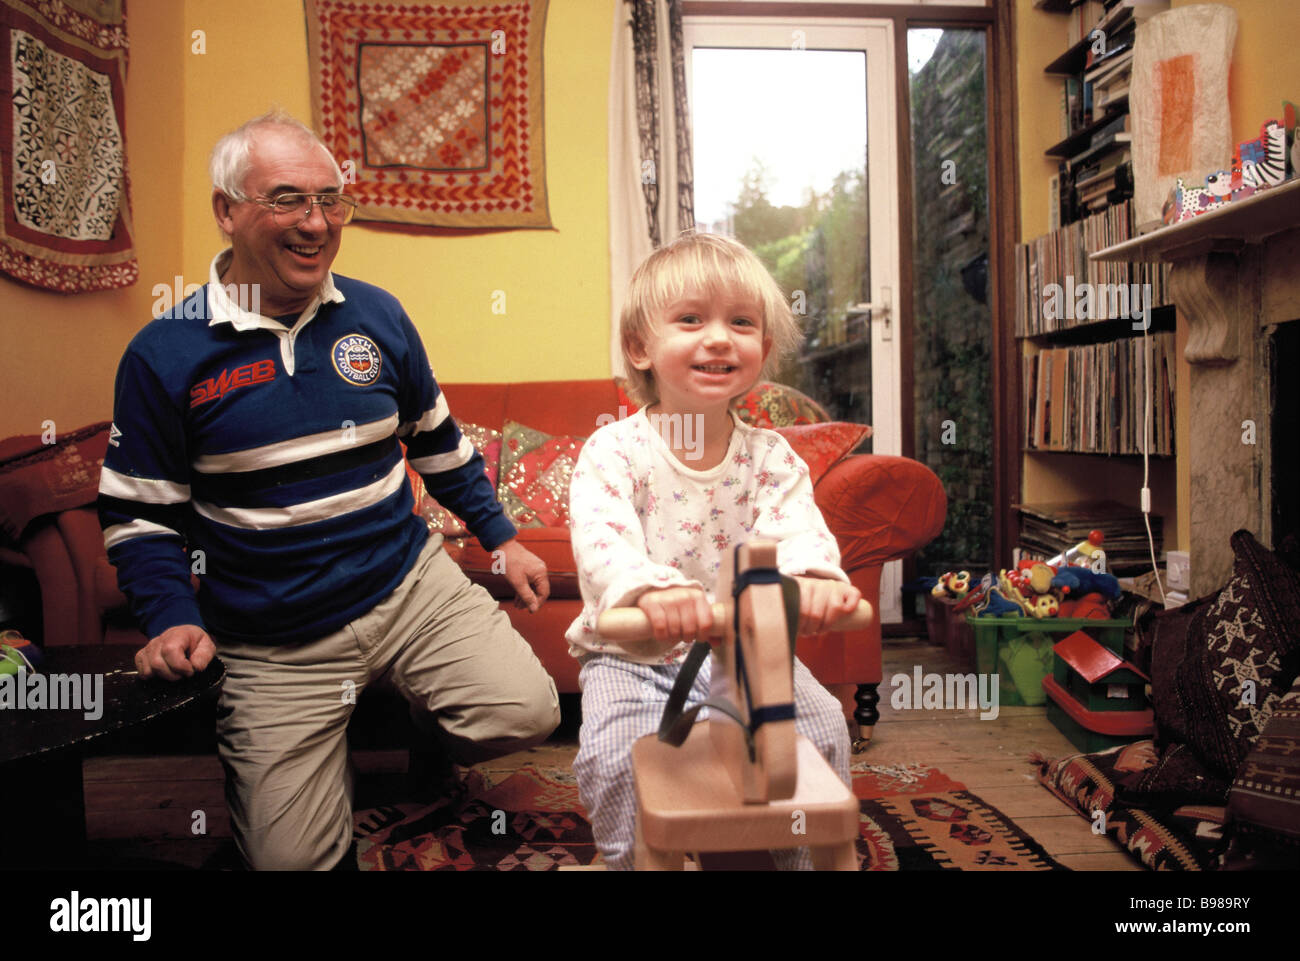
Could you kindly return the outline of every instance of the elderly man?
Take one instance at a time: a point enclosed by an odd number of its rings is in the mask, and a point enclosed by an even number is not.
[[[108,554],[149,642],[135,657],[141,676],[174,679],[203,669],[218,651],[228,670],[218,710],[218,734],[232,824],[240,853],[252,868],[331,868],[348,862],[352,830],[344,732],[358,692],[380,678],[388,678],[432,725],[452,758],[468,764],[540,743],[560,721],[554,683],[486,591],[470,583],[415,514],[398,440],[438,501],[458,514],[488,551],[497,550],[520,602],[535,611],[550,592],[543,563],[519,544],[483,472],[483,461],[449,415],[416,330],[396,299],[376,287],[330,273],[355,202],[343,194],[340,168],[311,130],[285,114],[273,113],[251,121],[218,141],[211,159],[214,216],[231,245],[213,260],[206,287],[143,329],[128,346],[118,371],[112,437],[102,473],[99,508]],[[191,583],[192,568],[202,575],[197,597]]]

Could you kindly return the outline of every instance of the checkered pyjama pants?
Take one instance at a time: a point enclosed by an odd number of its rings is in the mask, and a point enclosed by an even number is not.
[[[639,737],[656,732],[680,666],[642,665],[606,653],[587,658],[579,674],[582,693],[582,722],[579,751],[573,764],[582,802],[589,815],[596,844],[609,870],[630,870],[634,867],[635,797],[630,748]],[[796,658],[794,662],[796,729],[819,750],[845,784],[849,784],[850,745],[847,725],[840,704]],[[781,870],[812,870],[811,855],[806,847],[771,852]],[[712,656],[703,663],[684,708],[688,709],[708,698]],[[696,718],[703,721],[708,715],[707,707]]]

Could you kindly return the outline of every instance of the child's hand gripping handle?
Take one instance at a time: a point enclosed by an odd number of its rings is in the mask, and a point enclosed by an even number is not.
[[[653,633],[648,616],[639,608],[612,608],[599,616],[597,622],[597,632],[604,638],[615,641],[642,641],[652,637]],[[874,612],[868,601],[860,600],[855,610],[836,621],[828,630],[835,631],[861,630],[869,627],[874,619]],[[712,605],[713,617],[713,628],[709,636],[718,637],[723,634],[725,621],[729,614],[727,606],[716,602]]]

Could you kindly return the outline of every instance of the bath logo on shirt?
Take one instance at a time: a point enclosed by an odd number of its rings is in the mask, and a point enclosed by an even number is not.
[[[366,386],[375,382],[379,375],[382,362],[378,347],[370,338],[359,334],[349,334],[337,341],[332,349],[331,355],[336,371],[349,383],[359,386]]]

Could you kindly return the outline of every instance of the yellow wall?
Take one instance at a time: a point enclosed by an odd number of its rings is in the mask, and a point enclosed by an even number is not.
[[[544,58],[547,184],[553,230],[520,230],[439,237],[358,223],[347,227],[334,270],[384,287],[400,299],[422,335],[437,377],[444,381],[520,381],[608,377],[607,91],[613,4],[600,0],[552,0],[547,15]],[[188,57],[185,76],[186,158],[183,180],[187,218],[183,243],[186,278],[202,283],[220,240],[209,210],[210,184],[206,171],[206,153],[221,134],[277,103],[310,124],[311,108],[304,13],[302,0],[185,0],[185,30],[205,30],[207,53]],[[492,313],[495,290],[505,291],[505,315]]]
[[[179,238],[182,219],[182,195],[176,174],[183,145],[180,78],[183,51],[180,7],[172,0],[131,0],[128,9],[128,32],[131,42],[124,122],[140,280],[130,288],[93,294],[63,295],[28,287],[0,274],[0,334],[10,345],[22,342],[21,360],[7,365],[0,409],[0,437],[43,432],[42,422],[53,419],[57,431],[66,431],[111,417],[113,380],[117,363],[128,341],[150,317],[152,284],[181,272]]]
[[[23,365],[12,365],[0,411],[0,436],[38,432],[47,417],[64,430],[111,416],[113,372],[127,342],[151,317],[152,287],[182,274],[186,283],[203,283],[221,240],[211,215],[206,155],[219,135],[277,104],[311,123],[305,21],[302,0],[130,0],[127,26],[132,45],[127,94],[127,135],[140,280],[130,289],[104,294],[65,296],[34,290],[0,278],[0,327],[6,334],[40,335],[25,348]],[[544,62],[546,168],[552,229],[433,236],[358,223],[347,227],[335,271],[380,285],[399,297],[422,334],[437,376],[444,381],[514,381],[608,377],[607,89],[614,4],[608,0],[551,0],[546,23]],[[505,292],[505,315],[492,313],[493,291]],[[204,53],[193,52],[195,30],[203,30]]]
[[[1033,9],[1032,0],[1017,0],[1016,9],[1019,179],[1022,241],[1045,233],[1049,225],[1048,180],[1056,170],[1056,161],[1045,157],[1043,151],[1060,139],[1058,124],[1060,79],[1043,74],[1043,68],[1066,49],[1066,19]],[[1258,136],[1260,123],[1269,118],[1279,118],[1282,99],[1300,99],[1300,62],[1292,49],[1300,30],[1300,5],[1272,0],[1225,0],[1237,13],[1238,27],[1229,82],[1229,102],[1234,143]],[[1029,503],[1104,496],[1136,505],[1142,467],[1138,460],[1025,455],[1022,498]],[[1167,549],[1190,543],[1190,475],[1185,457],[1174,464],[1152,461],[1153,511],[1165,515]],[[1186,449],[1190,432],[1187,362],[1180,360],[1177,372],[1175,450]],[[1177,337],[1180,357],[1187,338],[1186,324],[1179,318]],[[1171,7],[1190,5],[1200,0],[1173,0]]]

